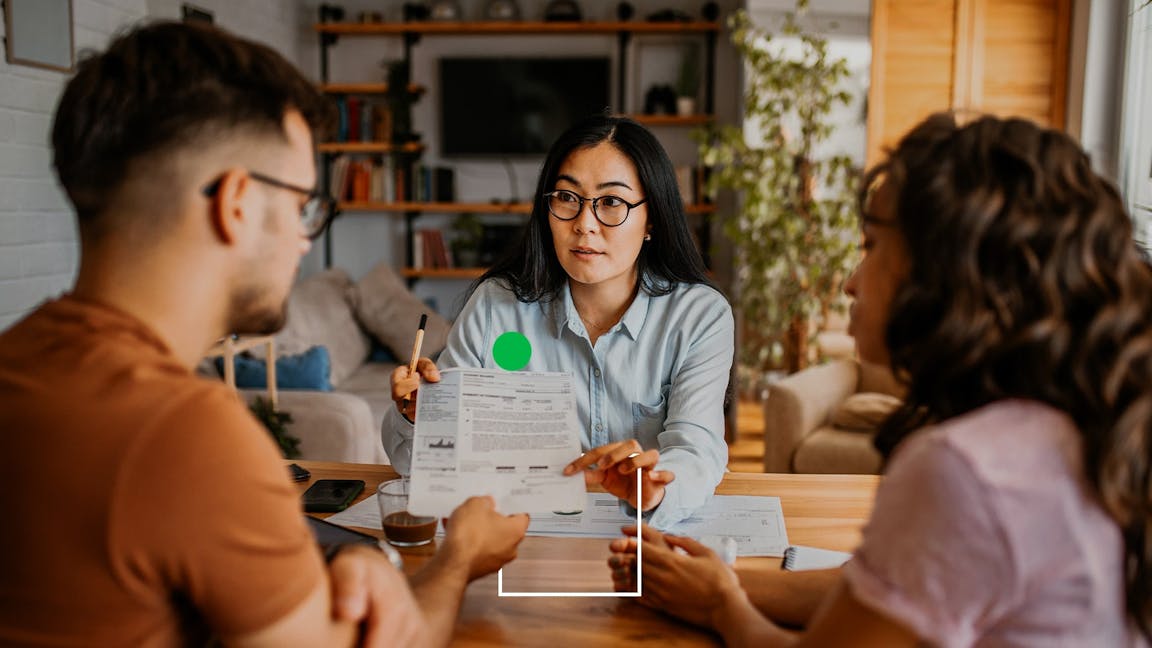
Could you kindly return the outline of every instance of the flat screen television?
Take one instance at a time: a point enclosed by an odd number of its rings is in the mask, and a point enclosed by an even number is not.
[[[588,58],[443,58],[439,60],[441,153],[445,156],[519,156],[544,154],[552,143],[568,126],[585,117],[604,112],[609,105],[610,61],[605,57]]]

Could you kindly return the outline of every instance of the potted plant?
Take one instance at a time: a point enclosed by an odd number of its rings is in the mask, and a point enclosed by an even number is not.
[[[822,155],[817,148],[833,131],[828,115],[836,104],[847,104],[852,97],[840,88],[849,73],[846,61],[829,56],[827,39],[801,27],[795,14],[789,14],[781,33],[800,45],[797,51],[785,52],[773,35],[753,25],[746,12],[737,12],[729,19],[734,44],[744,58],[747,77],[744,104],[744,123],[763,134],[757,141],[735,126],[711,127],[700,138],[702,160],[714,170],[708,182],[710,192],[722,187],[739,192],[739,211],[724,218],[724,228],[735,248],[737,306],[746,325],[743,329],[739,361],[761,375],[773,370],[797,371],[809,362],[809,341],[824,317],[840,304],[841,285],[853,266],[858,235],[855,229],[855,184],[860,172],[847,155]],[[807,10],[807,0],[797,1],[797,13]]]
[[[700,56],[698,44],[691,43],[685,46],[685,51],[681,63],[676,86],[677,97],[676,102],[677,114],[682,116],[693,115],[696,111],[696,100],[699,87],[699,74]]]
[[[479,266],[479,249],[483,234],[483,223],[475,213],[465,213],[454,220],[452,227],[453,233],[451,247],[456,265],[463,268],[473,268]]]
[[[250,404],[250,409],[255,417],[259,420],[274,438],[284,458],[298,458],[300,454],[299,445],[301,440],[288,433],[287,427],[293,420],[291,414],[276,409],[270,400],[257,396]]]

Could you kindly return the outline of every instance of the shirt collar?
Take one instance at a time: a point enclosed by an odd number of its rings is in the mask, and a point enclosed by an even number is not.
[[[586,336],[587,332],[572,299],[569,283],[565,281],[562,287],[560,297],[554,300],[552,309],[555,337],[559,338],[566,327],[577,334]],[[621,319],[624,330],[632,340],[637,339],[644,325],[648,312],[651,297],[641,285],[635,298]]]

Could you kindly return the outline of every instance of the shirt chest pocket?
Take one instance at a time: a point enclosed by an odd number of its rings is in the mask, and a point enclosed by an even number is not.
[[[667,414],[668,404],[667,400],[668,388],[664,387],[658,397],[658,401],[653,404],[638,402],[632,402],[633,426],[633,437],[638,440],[643,448],[647,449],[658,448],[657,437],[663,430]]]

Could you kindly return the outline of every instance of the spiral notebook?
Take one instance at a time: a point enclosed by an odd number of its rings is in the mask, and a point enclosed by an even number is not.
[[[798,571],[833,568],[841,566],[851,557],[850,553],[805,546],[794,546],[789,547],[785,550],[782,569],[792,571]]]

